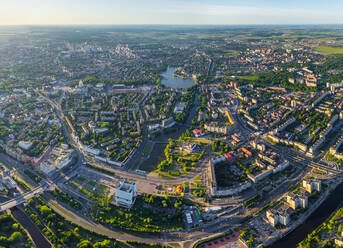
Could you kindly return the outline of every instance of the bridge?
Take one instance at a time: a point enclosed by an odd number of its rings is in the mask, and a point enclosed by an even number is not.
[[[330,167],[322,163],[316,162],[312,160],[308,159],[305,158],[298,155],[294,155],[290,153],[288,154],[283,153],[285,154],[287,159],[289,160],[300,164],[306,166],[313,168],[314,168],[328,172],[339,175],[341,175],[343,172],[342,170],[338,170]]]
[[[46,184],[35,188],[30,191],[23,194],[15,198],[1,204],[0,205],[0,212],[5,211],[9,209],[19,205],[36,196],[44,192],[48,187]]]
[[[268,144],[271,146],[280,154],[283,154],[287,160],[288,159],[291,162],[299,163],[300,164],[307,167],[314,168],[321,170],[322,170],[328,173],[332,173],[336,175],[341,176],[343,175],[343,170],[333,168],[322,162],[317,162],[312,159],[307,157],[299,152],[292,151],[291,149],[286,150],[284,147],[281,147],[277,145]]]

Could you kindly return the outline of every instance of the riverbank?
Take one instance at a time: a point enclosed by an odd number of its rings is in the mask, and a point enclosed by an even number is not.
[[[25,213],[21,208],[22,207],[14,207],[13,209],[6,211],[10,214],[18,221],[25,230],[28,235],[34,244],[36,248],[48,248],[52,247],[51,243],[48,240],[44,235],[32,221]],[[7,197],[0,196],[0,202],[5,202],[9,200]]]
[[[33,222],[30,218],[21,208],[15,207],[10,211],[11,213],[14,217],[24,228],[27,231],[34,243],[37,248],[49,248],[54,246],[50,243],[50,242],[44,235],[38,227]]]
[[[342,203],[342,199],[334,196],[343,191],[343,179],[335,179],[329,186],[326,190],[324,194],[319,198],[303,216],[285,231],[279,234],[278,236],[268,240],[263,243],[264,246],[270,248],[286,248],[295,247],[303,240],[324,221],[328,218],[337,207]],[[205,238],[205,243],[212,241],[224,235],[223,233],[219,234],[217,233]],[[193,242],[190,247],[194,247],[194,245],[199,243],[204,244],[201,240],[196,241],[198,242]]]
[[[343,179],[336,179],[328,188],[325,193],[303,216],[284,232],[280,234],[276,237],[265,242],[264,241],[264,245],[269,248],[283,248],[296,247],[298,243],[302,241],[309,234],[319,226],[327,217],[331,215],[334,210],[339,206],[342,200],[334,197],[339,191],[343,190]],[[340,201],[331,201],[337,199]]]

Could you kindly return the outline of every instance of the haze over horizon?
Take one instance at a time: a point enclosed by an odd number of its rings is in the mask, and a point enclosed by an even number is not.
[[[134,0],[72,0],[74,1],[62,0],[57,1],[49,0],[33,0],[29,1],[21,0],[2,0],[0,6],[0,25],[50,25],[103,24],[222,24],[226,25],[235,24],[343,24],[343,15],[340,13],[343,8],[343,1],[337,0],[319,1],[321,0],[291,0],[287,1],[259,0],[245,0],[239,1],[225,0],[190,0],[186,1],[176,0],[148,0],[144,1]]]

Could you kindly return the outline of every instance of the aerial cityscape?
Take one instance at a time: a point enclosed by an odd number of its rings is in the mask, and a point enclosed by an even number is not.
[[[46,11],[39,20],[36,11],[30,17],[21,13],[26,6],[6,0],[0,4],[5,11],[0,19],[0,247],[75,248],[221,248],[265,247],[274,248],[343,247],[343,24],[336,10],[343,10],[340,2],[324,22],[328,9],[315,0],[306,13],[318,13],[318,19],[312,16],[302,22],[293,8],[294,0],[273,24],[274,15],[263,14],[255,16],[252,12],[267,5],[265,0],[258,9],[251,1],[245,1],[245,6],[232,5],[232,10],[221,1],[217,1],[216,11],[205,1],[199,1],[199,7],[188,13],[195,2],[191,0],[179,14],[178,9],[145,20],[145,11],[160,11],[160,4],[150,0],[132,7],[132,14],[142,7],[142,14],[133,15],[133,23],[126,21],[127,3],[99,0],[108,7],[118,6],[114,13],[122,11],[122,24],[105,11],[100,24],[84,14],[69,13],[75,3],[65,9],[65,16],[54,16],[62,5],[44,5],[42,0],[40,11]],[[253,18],[235,23],[216,18],[234,12],[232,16],[239,15],[240,10],[247,10]],[[95,1],[86,0],[82,9],[91,13]],[[284,7],[275,3],[268,8],[272,10]],[[190,17],[188,22],[183,22],[185,12]],[[89,18],[90,25],[82,22],[83,18]],[[166,7],[171,7],[171,1],[166,1]],[[69,20],[75,14],[75,22]],[[204,13],[205,7],[212,11]],[[180,19],[171,19],[174,14]]]

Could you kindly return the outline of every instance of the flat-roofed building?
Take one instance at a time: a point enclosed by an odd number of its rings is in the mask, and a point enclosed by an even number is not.
[[[308,205],[308,197],[304,194],[300,194],[288,193],[286,198],[287,202],[290,206],[292,209],[296,210],[298,208],[306,208]]]
[[[273,170],[267,169],[265,169],[261,171],[257,174],[248,174],[248,178],[254,182],[255,183],[256,183],[262,180],[273,173]]]
[[[100,154],[100,150],[98,149],[93,148],[89,147],[88,147],[84,145],[82,148],[85,152],[90,153],[90,154],[98,156]]]
[[[117,205],[129,208],[133,205],[135,200],[136,194],[136,184],[134,183],[121,182],[119,187],[116,189],[115,196],[115,200]]]
[[[170,118],[163,120],[162,121],[162,125],[164,128],[168,128],[174,126],[176,123],[173,118],[174,117],[170,117]]]
[[[52,175],[55,171],[56,173],[56,166],[52,163],[50,163],[46,161],[40,164],[40,171],[47,175]]]
[[[320,192],[321,190],[321,181],[316,179],[304,179],[303,182],[303,186],[306,191],[312,194],[315,191]]]
[[[26,151],[31,149],[33,145],[33,144],[32,142],[24,141],[20,141],[18,145],[20,148]]]
[[[13,189],[17,187],[17,185],[15,181],[10,177],[9,176],[5,176],[2,178],[2,182],[7,188],[8,189]]]
[[[227,134],[228,134],[229,130],[230,130],[229,127],[225,126],[220,126],[222,127],[216,126],[213,124],[204,124],[204,129],[210,132],[218,133]]]
[[[290,214],[288,210],[289,209],[285,209],[281,208],[282,209],[273,209],[267,210],[266,215],[267,218],[269,223],[273,225],[274,227],[278,224],[281,224],[285,226],[286,226],[289,224],[290,220]]]

